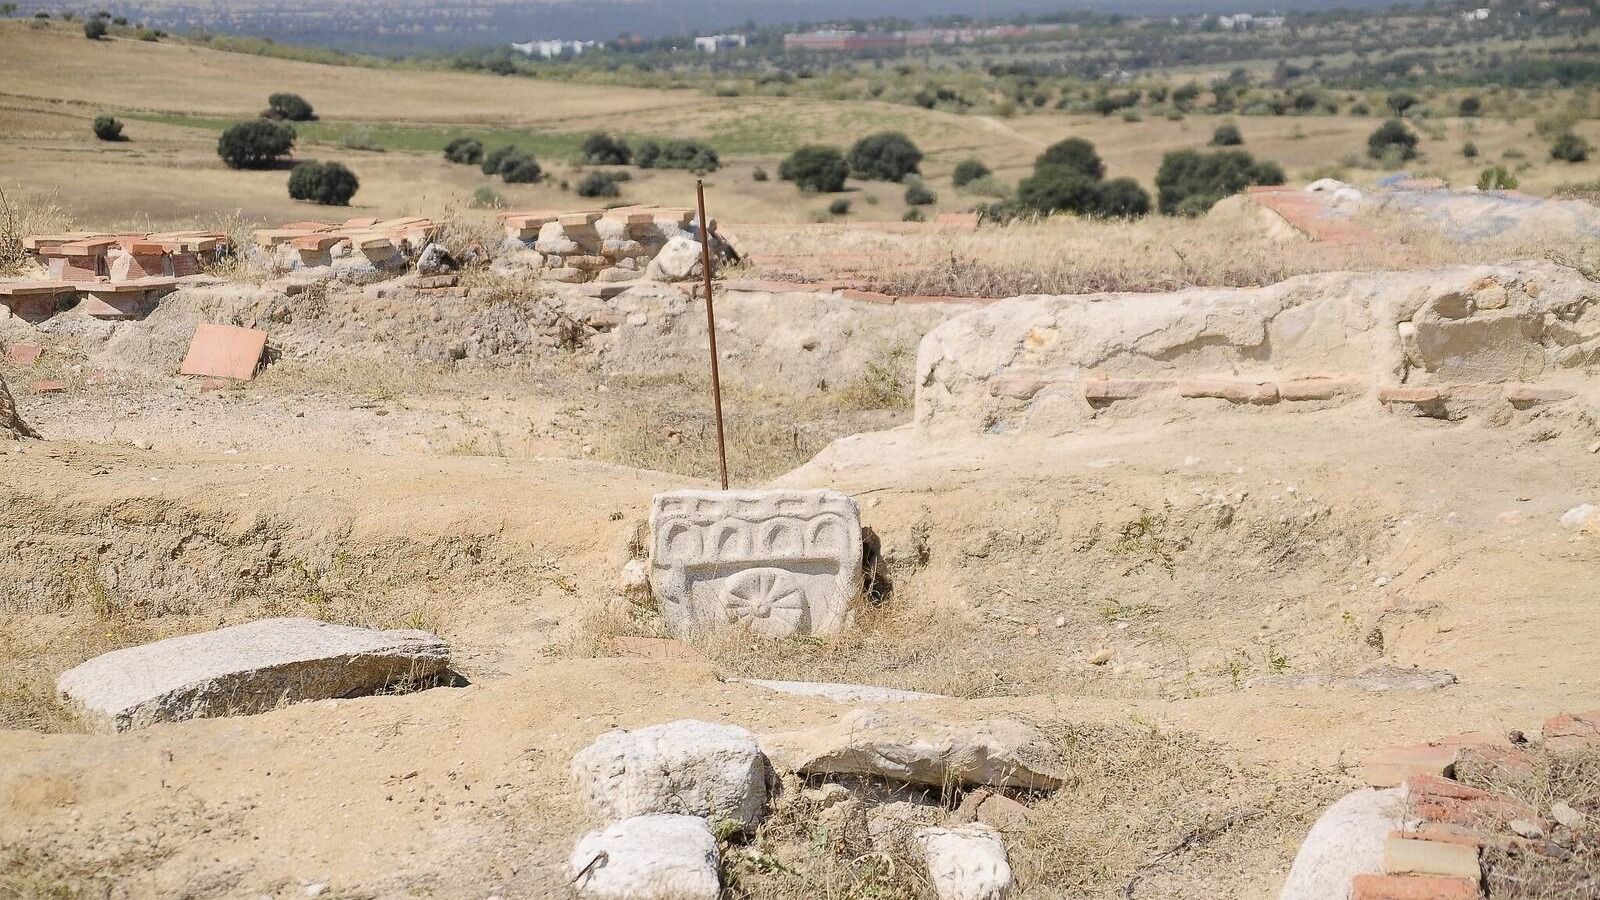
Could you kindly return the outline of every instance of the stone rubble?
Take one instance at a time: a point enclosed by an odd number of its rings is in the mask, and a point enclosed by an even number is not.
[[[1538,781],[1538,764],[1519,731],[1507,739],[1481,733],[1460,734],[1420,745],[1389,748],[1378,753],[1363,767],[1368,781],[1395,786],[1354,792],[1328,808],[1304,840],[1278,900],[1322,900],[1327,897],[1354,900],[1480,900],[1487,848],[1558,859],[1571,858],[1570,847],[1587,818],[1564,800],[1553,800],[1544,812],[1515,797],[1474,787],[1463,782]],[[1580,753],[1600,749],[1600,711],[1552,716],[1542,727],[1540,745],[1546,754]]]
[[[991,719],[967,723],[952,723],[897,709],[871,708],[853,710],[827,726],[761,736],[761,744],[776,767],[809,776],[864,775],[898,782],[944,788],[953,785],[977,785],[1034,790],[1054,790],[1062,784],[1053,758],[1036,728],[1015,719]]]

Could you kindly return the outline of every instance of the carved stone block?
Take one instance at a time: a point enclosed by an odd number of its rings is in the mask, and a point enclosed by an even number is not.
[[[687,490],[655,495],[651,517],[651,583],[664,619],[677,635],[739,626],[769,637],[838,633],[848,624],[851,603],[860,591],[862,580],[862,537],[858,506],[847,495],[829,490],[711,491]]]

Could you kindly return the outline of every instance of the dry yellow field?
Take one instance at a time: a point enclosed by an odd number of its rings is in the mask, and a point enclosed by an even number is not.
[[[1116,117],[1045,112],[1005,120],[880,103],[768,97],[715,97],[695,92],[592,86],[460,72],[330,66],[225,52],[177,42],[146,43],[122,38],[90,43],[68,22],[40,28],[22,20],[0,22],[0,56],[7,64],[0,90],[0,189],[25,202],[57,202],[80,227],[211,225],[223,218],[262,223],[307,218],[311,209],[286,197],[286,171],[228,171],[214,154],[221,125],[256,115],[274,91],[299,92],[314,104],[322,120],[297,145],[296,158],[337,159],[362,179],[351,215],[433,214],[467,207],[474,192],[487,184],[510,208],[593,206],[571,191],[582,171],[562,156],[534,148],[550,177],[540,185],[506,185],[469,167],[447,164],[435,150],[405,149],[463,127],[571,148],[582,134],[601,128],[636,135],[703,138],[721,151],[725,166],[708,180],[714,213],[729,222],[802,222],[826,219],[831,197],[801,195],[786,182],[753,180],[757,166],[773,174],[785,152],[806,141],[846,145],[869,132],[890,128],[906,131],[928,154],[923,169],[939,196],[938,211],[964,210],[990,198],[959,193],[947,180],[955,163],[970,156],[981,158],[1008,184],[1027,175],[1040,149],[1067,136],[1085,137],[1097,146],[1112,176],[1130,175],[1151,188],[1163,153],[1205,145],[1221,117],[1199,115],[1128,122]],[[1525,192],[1546,194],[1562,183],[1600,179],[1600,160],[1575,165],[1549,162],[1531,119],[1434,120],[1421,126],[1423,156],[1411,171],[1471,185],[1482,167],[1511,153]],[[1238,117],[1247,151],[1282,164],[1296,181],[1332,172],[1361,184],[1387,173],[1344,163],[1361,160],[1374,117]],[[693,176],[681,171],[635,170],[619,201],[687,205],[693,198]],[[898,221],[907,210],[899,184],[852,184],[850,219]],[[92,137],[90,121],[103,113],[123,117],[129,142],[105,143]],[[340,137],[367,129],[390,129],[387,152],[348,149]],[[1459,151],[1466,140],[1475,141],[1482,155],[1469,161]],[[1600,143],[1595,122],[1583,122],[1579,131]],[[489,209],[466,214],[488,219]]]

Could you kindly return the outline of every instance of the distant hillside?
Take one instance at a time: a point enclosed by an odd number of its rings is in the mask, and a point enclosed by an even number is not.
[[[133,0],[115,5],[116,14],[171,31],[199,30],[263,37],[282,42],[314,44],[362,52],[388,54],[420,50],[447,50],[533,39],[609,39],[626,32],[651,37],[727,29],[751,22],[762,25],[896,16],[916,20],[931,16],[954,15],[994,18],[1082,9],[1135,14],[1259,11],[1261,4],[1247,0],[1153,0],[1132,3],[1115,0],[906,0],[710,0],[696,4],[670,0],[447,0],[423,5],[364,0]],[[83,14],[107,7],[97,2],[58,3],[53,0],[19,0],[19,15],[75,9]],[[1314,0],[1289,0],[1272,4],[1282,10],[1327,8]],[[1355,8],[1389,7],[1383,0],[1347,0],[1336,5]]]

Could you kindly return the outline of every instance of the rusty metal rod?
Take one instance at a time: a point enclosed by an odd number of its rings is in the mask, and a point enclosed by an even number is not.
[[[729,486],[725,441],[713,296],[713,281],[710,227],[706,212],[703,180],[698,178],[696,182],[699,223],[699,235],[702,245],[702,261],[711,368],[712,391],[715,414],[718,456],[721,488],[726,491]]]

